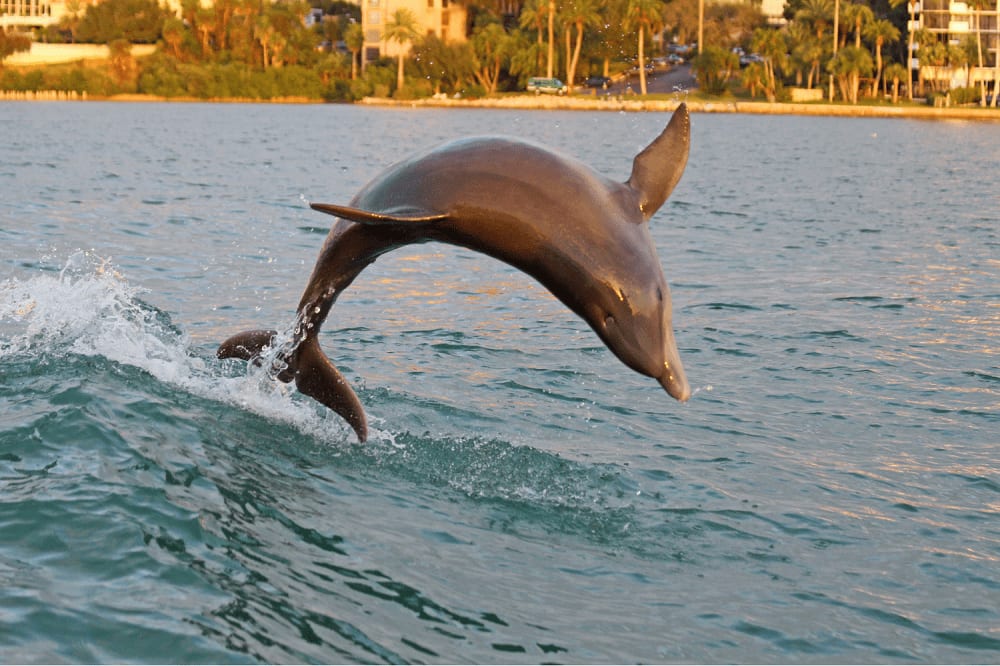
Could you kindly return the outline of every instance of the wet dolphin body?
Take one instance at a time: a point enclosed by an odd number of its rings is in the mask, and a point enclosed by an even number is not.
[[[361,442],[367,438],[366,416],[357,395],[319,347],[318,333],[334,302],[365,267],[390,250],[413,243],[437,241],[465,247],[499,259],[531,275],[591,326],[609,349],[626,365],[657,380],[676,400],[686,401],[691,394],[674,340],[669,291],[647,223],[662,205],[683,174],[689,151],[689,116],[685,105],[680,106],[661,135],[635,157],[630,178],[624,183],[612,181],[579,162],[528,142],[506,138],[470,138],[450,142],[394,165],[370,182],[345,206],[312,203],[314,209],[339,217],[331,228],[299,304],[293,342],[280,359],[285,365],[276,378],[286,382],[295,380],[298,390],[334,410],[351,425]],[[253,360],[275,343],[276,331],[258,330],[237,334],[220,345],[218,357]]]

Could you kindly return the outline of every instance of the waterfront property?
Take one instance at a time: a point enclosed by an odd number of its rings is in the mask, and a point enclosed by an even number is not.
[[[465,41],[467,36],[467,9],[465,4],[451,0],[361,0],[362,20],[364,31],[363,62],[367,64],[383,56],[397,57],[401,52],[405,57],[411,47],[411,43],[401,43],[386,38],[386,27],[392,20],[397,11],[403,9],[411,12],[417,23],[417,33],[421,36],[435,36],[447,42],[458,42]]]

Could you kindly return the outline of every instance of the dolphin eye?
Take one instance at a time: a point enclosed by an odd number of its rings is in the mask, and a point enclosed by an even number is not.
[[[604,322],[605,326],[606,329],[615,325],[615,320],[613,316],[609,314],[610,315],[606,315]]]
[[[658,302],[662,303],[664,299],[662,289],[658,286],[656,292]]]

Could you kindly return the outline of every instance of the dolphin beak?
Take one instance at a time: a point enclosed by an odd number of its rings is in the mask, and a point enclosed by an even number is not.
[[[690,398],[691,392],[672,333],[666,339],[665,350],[665,359],[663,373],[658,377],[658,381],[668,394],[680,402],[685,402]]]

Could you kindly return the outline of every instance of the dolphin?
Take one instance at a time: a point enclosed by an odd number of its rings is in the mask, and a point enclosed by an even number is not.
[[[298,306],[292,342],[280,352],[274,376],[282,382],[295,381],[298,390],[335,411],[349,423],[361,443],[367,439],[367,418],[357,395],[319,347],[318,335],[332,305],[361,272],[385,252],[410,244],[436,241],[464,247],[494,257],[532,276],[591,327],[610,350],[629,368],[657,380],[670,396],[684,403],[690,396],[690,388],[683,369],[673,334],[670,292],[647,224],[680,180],[689,154],[690,122],[686,105],[680,104],[663,132],[634,158],[630,177],[624,182],[613,181],[580,162],[530,142],[514,138],[484,137],[458,139],[415,155],[386,169],[372,180],[346,206],[314,203],[311,208],[337,217],[325,241]],[[261,353],[277,344],[276,330],[252,330],[228,338],[217,350],[218,358],[237,358],[262,363]]]

